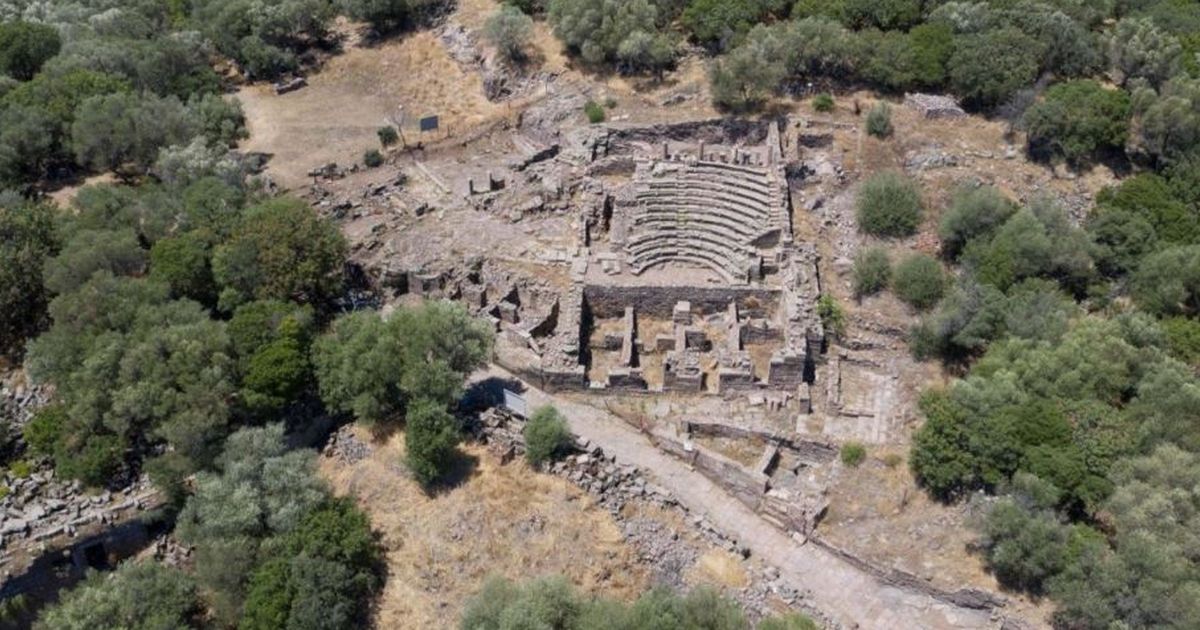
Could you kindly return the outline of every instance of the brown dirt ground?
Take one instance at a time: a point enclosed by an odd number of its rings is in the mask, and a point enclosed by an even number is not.
[[[268,84],[251,84],[236,92],[245,112],[250,136],[239,149],[273,154],[268,171],[285,189],[304,185],[307,171],[332,161],[344,165],[358,163],[365,150],[378,147],[377,128],[396,122],[403,106],[403,126],[407,141],[426,143],[471,138],[477,130],[515,116],[527,105],[544,95],[533,94],[506,102],[492,102],[485,99],[480,74],[458,65],[432,31],[419,31],[367,48],[353,36],[346,37],[343,53],[331,57],[321,68],[308,76],[308,87],[287,94],[275,95]],[[645,122],[693,119],[717,115],[707,100],[706,62],[689,57],[662,82],[584,72],[572,65],[545,21],[537,21],[532,42],[532,69],[555,75],[560,83],[586,83],[594,98],[616,100],[609,119],[617,122],[634,119]],[[474,31],[500,6],[493,0],[464,0],[448,18]],[[414,128],[417,117],[438,114],[442,129],[421,136]],[[665,95],[684,88],[697,95],[683,104],[671,107],[658,106]],[[349,33],[361,30],[354,24],[338,23],[339,30]]]
[[[484,96],[479,74],[464,72],[430,31],[421,31],[368,48],[350,42],[343,53],[331,58],[320,70],[308,77],[308,87],[287,94],[275,95],[268,84],[247,85],[236,93],[245,111],[251,137],[239,147],[245,151],[258,151],[273,154],[269,172],[286,188],[303,184],[306,172],[332,160],[344,165],[360,162],[363,151],[378,147],[377,128],[397,121],[403,106],[405,134],[414,135],[410,127],[419,117],[437,114],[444,129],[429,134],[458,133],[506,112],[506,105],[489,102]]]
[[[908,468],[906,448],[869,447],[867,460],[857,468],[843,469],[829,493],[830,507],[819,528],[822,538],[851,550],[881,567],[893,567],[915,574],[942,588],[951,590],[967,587],[983,588],[995,592],[1006,591],[985,567],[982,557],[970,549],[977,540],[972,513],[966,504],[947,505],[936,502],[916,485]],[[1013,609],[1027,619],[1048,619],[1053,609],[1050,602],[1033,600],[1023,593],[1007,593]]]
[[[517,580],[558,573],[591,594],[630,599],[647,587],[647,570],[637,564],[635,552],[626,545],[610,513],[596,507],[588,496],[561,478],[534,472],[520,460],[503,466],[483,446],[465,445],[464,452],[476,465],[461,485],[436,496],[427,496],[411,478],[401,462],[404,453],[403,436],[398,433],[375,445],[371,456],[352,465],[332,458],[322,458],[320,471],[339,495],[354,495],[382,536],[389,576],[374,616],[375,628],[433,628],[454,626],[466,601],[492,572]]]

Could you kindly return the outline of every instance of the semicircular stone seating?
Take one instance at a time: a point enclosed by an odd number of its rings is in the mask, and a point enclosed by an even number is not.
[[[750,267],[759,255],[751,243],[772,226],[782,194],[768,170],[749,166],[706,161],[687,163],[670,163],[663,169],[639,168],[635,186],[638,212],[633,221],[626,247],[632,272],[638,274],[658,264],[678,262],[710,268],[730,283],[746,282]]]

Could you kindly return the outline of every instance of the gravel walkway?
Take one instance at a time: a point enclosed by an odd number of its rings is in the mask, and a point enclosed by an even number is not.
[[[774,565],[797,586],[807,591],[813,604],[844,626],[876,629],[997,628],[1001,625],[989,612],[950,605],[925,594],[888,585],[819,547],[795,540],[765,521],[701,474],[682,462],[660,451],[644,436],[618,418],[600,409],[560,396],[550,395],[528,386],[524,396],[531,409],[552,403],[568,420],[574,433],[600,446],[623,462],[637,466],[652,474],[656,482],[671,491],[677,499],[696,514],[703,515],[721,530],[733,535],[759,559]],[[511,379],[516,377],[494,365],[488,372],[477,375],[475,380],[491,377]]]

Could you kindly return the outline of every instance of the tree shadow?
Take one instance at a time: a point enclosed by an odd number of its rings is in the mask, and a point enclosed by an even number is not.
[[[478,473],[479,457],[455,448],[444,474],[429,484],[423,485],[422,489],[428,497],[433,498],[447,494],[464,484]]]
[[[396,419],[395,420],[381,421],[367,427],[370,435],[370,438],[373,443],[382,444],[388,442],[398,431],[399,433],[404,425],[402,420]],[[398,414],[397,418],[403,418],[403,415]]]
[[[524,384],[513,378],[491,377],[470,384],[464,392],[459,401],[459,410],[467,413],[482,411],[486,409],[499,406],[504,403],[504,391],[508,390],[521,395],[525,390]]]

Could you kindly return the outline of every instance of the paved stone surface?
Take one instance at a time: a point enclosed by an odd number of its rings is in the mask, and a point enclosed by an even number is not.
[[[551,403],[566,416],[574,432],[616,455],[620,460],[648,471],[694,513],[701,514],[720,529],[734,536],[760,559],[773,564],[796,585],[808,591],[812,602],[834,620],[845,626],[877,629],[996,628],[1001,624],[988,612],[950,605],[925,594],[888,585],[819,547],[795,540],[765,521],[699,473],[654,447],[647,438],[618,418],[604,411],[564,396],[552,396],[531,387],[523,394],[531,408]],[[516,378],[501,368],[494,367],[480,377]]]

